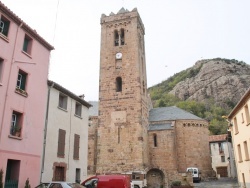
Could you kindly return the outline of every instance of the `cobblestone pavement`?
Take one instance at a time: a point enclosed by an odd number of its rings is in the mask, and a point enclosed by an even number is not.
[[[203,181],[199,183],[194,183],[194,188],[239,188],[238,183],[236,179],[225,178],[221,178],[217,180]]]

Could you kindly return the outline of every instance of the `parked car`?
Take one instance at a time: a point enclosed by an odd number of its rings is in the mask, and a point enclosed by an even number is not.
[[[72,182],[66,182],[54,181],[52,182],[42,183],[39,185],[34,188],[86,188],[86,187],[80,184]]]
[[[89,178],[82,182],[81,185],[83,185],[88,188],[133,188],[133,184],[131,182],[130,176],[126,175],[116,174],[118,175],[97,175]]]
[[[198,184],[201,180],[201,173],[198,168],[194,167],[188,167],[187,170],[187,172],[191,172],[193,177],[193,182],[198,182]]]

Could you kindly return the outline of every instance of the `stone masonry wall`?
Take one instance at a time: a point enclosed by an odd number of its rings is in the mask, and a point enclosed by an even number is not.
[[[108,16],[103,15],[101,19],[101,47],[99,93],[99,121],[97,137],[97,167],[96,172],[101,174],[106,173],[122,173],[127,171],[140,170],[144,170],[148,164],[147,129],[148,125],[147,94],[146,87],[145,54],[144,49],[140,43],[144,34],[144,28],[137,10],[132,10],[134,11],[115,14]],[[120,31],[124,29],[125,43],[121,46],[115,46],[114,41],[115,31]],[[116,78],[120,77],[122,81],[122,88],[120,92],[116,90],[117,87]],[[115,57],[117,52],[122,53],[122,58],[118,60]]]
[[[204,120],[177,120],[175,127],[176,132],[175,136],[177,153],[177,167],[179,172],[185,172],[187,167],[197,167],[201,170],[203,178],[204,177],[210,176],[212,172],[211,159],[209,148],[209,136],[208,123]]]
[[[174,140],[174,131],[172,128],[171,130],[151,131],[148,132],[148,139],[149,153],[150,167],[153,168],[163,169],[167,171],[171,171],[171,170],[175,171],[177,170],[176,159],[176,150]],[[154,135],[158,136],[157,137],[157,147],[154,147]]]
[[[88,132],[88,166],[87,170],[88,176],[93,175],[95,174],[96,168],[96,155],[97,149],[96,151],[97,141],[98,121],[98,117],[96,116],[92,116],[91,115],[89,123],[90,121]]]

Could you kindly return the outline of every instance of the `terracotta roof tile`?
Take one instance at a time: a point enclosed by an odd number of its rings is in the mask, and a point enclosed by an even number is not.
[[[213,135],[209,136],[209,142],[215,142],[222,141],[226,141],[227,139],[227,134],[222,134],[220,135]]]

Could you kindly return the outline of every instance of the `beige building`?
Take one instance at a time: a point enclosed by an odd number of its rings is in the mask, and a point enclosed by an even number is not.
[[[212,167],[216,174],[218,178],[223,177],[228,177],[235,178],[236,176],[235,160],[234,157],[232,145],[230,141],[230,137],[228,140],[228,134],[224,134],[220,135],[213,135],[209,136],[209,142],[210,152],[212,160]]]
[[[44,143],[42,163],[41,182],[58,181],[62,181],[79,182],[87,178],[87,167],[88,127],[89,107],[92,106],[81,97],[77,96],[68,90],[56,83],[48,80],[48,96],[47,109],[44,139]]]
[[[123,8],[116,14],[112,13],[108,16],[103,14],[101,18],[101,46],[100,69],[99,92],[99,103],[92,103],[94,112],[91,112],[89,133],[88,160],[88,175],[95,174],[106,174],[123,173],[130,174],[134,182],[136,181],[136,188],[147,186],[148,188],[153,187],[169,187],[172,181],[180,180],[184,183],[192,183],[190,176],[186,177],[186,167],[195,166],[201,169],[203,176],[208,176],[212,172],[208,141],[208,122],[176,107],[170,107],[153,109],[147,90],[146,61],[144,42],[145,29],[137,9],[130,11]]]
[[[250,188],[250,158],[249,154],[250,146],[250,88],[249,88],[238,103],[231,112],[228,116],[229,123],[229,127],[231,132],[232,140],[235,153],[236,164],[238,177],[238,181],[242,188],[243,187]]]

